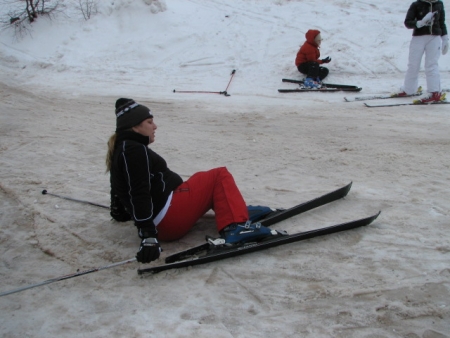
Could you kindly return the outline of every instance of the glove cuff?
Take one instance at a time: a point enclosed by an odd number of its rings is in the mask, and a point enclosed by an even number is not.
[[[146,238],[141,241],[141,244],[144,245],[154,245],[158,244],[158,240],[156,238],[152,237],[148,238]]]
[[[153,227],[149,226],[151,227],[142,227],[138,228],[138,234],[141,239],[154,238],[156,239],[157,237],[157,230]]]

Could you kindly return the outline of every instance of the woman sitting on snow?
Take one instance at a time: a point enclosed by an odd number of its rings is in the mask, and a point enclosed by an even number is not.
[[[147,146],[155,140],[156,125],[150,109],[130,99],[121,98],[116,101],[116,132],[109,138],[106,165],[110,173],[111,193],[111,216],[118,221],[134,220],[141,242],[136,258],[139,262],[148,263],[160,257],[161,248],[158,240],[167,241],[176,240],[184,236],[209,209],[214,209],[217,229],[225,242],[230,244],[258,240],[272,235],[271,229],[260,225],[250,224],[247,206],[232,176],[225,167],[216,168],[211,170],[197,173],[184,182],[180,176],[169,169],[165,160]]]
[[[328,75],[329,71],[327,68],[320,66],[321,64],[328,63],[332,60],[329,56],[324,59],[319,59],[320,55],[319,48],[322,40],[321,35],[319,30],[308,30],[305,35],[306,41],[301,47],[297,54],[295,61],[295,64],[299,72],[306,75],[306,78],[303,85],[308,88],[321,88],[321,81]]]

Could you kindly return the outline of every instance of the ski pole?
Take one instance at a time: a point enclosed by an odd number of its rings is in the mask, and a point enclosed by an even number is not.
[[[95,206],[104,208],[109,209],[109,207],[104,205],[95,203],[93,202],[82,200],[77,199],[73,198],[50,193],[46,190],[43,190],[42,193],[44,195],[49,195],[72,201],[74,201],[78,202]]]
[[[220,94],[225,96],[229,96],[231,95],[227,93],[228,88],[233,78],[236,71],[234,68],[233,71],[231,73],[231,77],[225,91],[219,91],[221,92],[213,91],[178,91],[174,89],[173,92],[176,93],[203,93]]]
[[[218,94],[222,94],[226,96],[231,96],[225,91],[221,92],[207,91],[179,91],[174,89],[173,92],[176,93],[207,93]]]
[[[136,261],[136,258],[132,258],[124,261],[115,263],[101,267],[88,270],[54,278],[38,283],[30,285],[13,290],[8,291],[0,293],[0,297],[27,290],[33,288],[41,286],[60,281],[80,276],[95,272],[102,270],[111,268],[115,267]]]
[[[236,71],[235,69],[234,69],[231,74],[231,77],[227,86],[225,90],[225,93],[227,93],[228,88],[233,78]]]

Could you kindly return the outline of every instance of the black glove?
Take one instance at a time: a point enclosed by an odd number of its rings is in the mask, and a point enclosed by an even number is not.
[[[110,214],[112,218],[119,222],[125,222],[131,220],[131,216],[120,201],[117,195],[116,195],[112,193],[111,195]]]
[[[113,219],[119,222],[125,222],[131,220],[131,216],[128,212],[124,211],[120,211],[116,209],[111,209],[110,214]]]
[[[332,60],[331,59],[329,56],[321,60],[323,63],[328,63]]]
[[[149,263],[159,258],[160,256],[161,248],[156,238],[146,238],[141,241],[141,242],[139,250],[136,255],[136,258],[138,262],[145,263]]]

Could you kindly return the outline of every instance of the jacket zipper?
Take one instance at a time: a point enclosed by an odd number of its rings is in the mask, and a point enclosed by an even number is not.
[[[434,17],[432,20],[432,24],[431,24],[429,29],[430,33],[431,36],[432,34],[432,27],[434,23]],[[433,7],[431,2],[429,3],[430,5],[430,11],[432,14]]]

